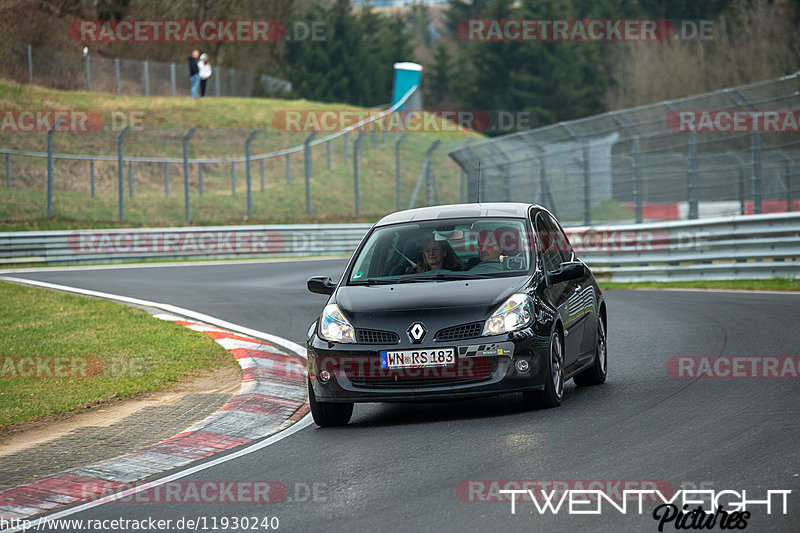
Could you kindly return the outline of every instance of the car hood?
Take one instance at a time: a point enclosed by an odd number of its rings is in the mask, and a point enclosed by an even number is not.
[[[429,330],[484,320],[513,293],[524,291],[529,277],[519,277],[450,281],[435,281],[387,285],[357,286],[340,286],[334,296],[338,306],[356,328],[389,330],[401,333],[415,321],[422,321]]]

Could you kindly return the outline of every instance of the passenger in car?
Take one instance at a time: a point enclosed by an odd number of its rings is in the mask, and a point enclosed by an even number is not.
[[[465,270],[464,264],[446,240],[436,240],[432,235],[423,241],[422,252],[422,259],[410,271],[414,273],[418,273],[441,269],[447,269],[457,271],[461,271]]]

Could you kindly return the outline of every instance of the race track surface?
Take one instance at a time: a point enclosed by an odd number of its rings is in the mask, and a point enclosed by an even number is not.
[[[605,504],[601,515],[570,515],[564,507],[556,514],[540,514],[531,502],[518,502],[513,515],[510,502],[471,501],[491,496],[492,484],[469,484],[470,480],[603,480],[603,489],[613,490],[615,481],[652,482],[678,489],[747,490],[749,499],[765,499],[768,490],[792,490],[786,515],[775,497],[771,514],[755,505],[747,531],[797,531],[800,517],[800,386],[798,378],[726,379],[677,379],[667,373],[667,361],[674,356],[800,356],[800,295],[688,291],[608,291],[609,375],[606,385],[578,389],[570,382],[561,408],[541,411],[525,411],[519,396],[436,404],[357,404],[352,421],[347,427],[323,430],[312,425],[268,447],[189,476],[182,481],[277,481],[287,488],[287,497],[278,503],[110,503],[71,515],[69,519],[153,519],[177,521],[182,518],[203,518],[209,531],[214,518],[220,531],[223,517],[278,517],[281,531],[658,531],[658,522],[651,516],[656,504],[645,503],[642,514],[630,503],[626,515]],[[311,275],[330,275],[337,280],[346,263],[342,260],[301,261],[20,273],[14,276],[106,292],[177,305],[304,344],[306,331],[325,303],[325,297],[306,292],[305,281]],[[676,531],[673,521],[663,531]]]

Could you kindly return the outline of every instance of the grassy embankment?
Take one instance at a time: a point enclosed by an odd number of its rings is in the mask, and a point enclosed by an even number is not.
[[[99,404],[169,387],[182,380],[227,366],[237,367],[233,357],[209,337],[174,323],[155,319],[144,311],[108,301],[0,282],[0,373],[0,429],[26,421],[46,419],[57,414],[81,412]]]

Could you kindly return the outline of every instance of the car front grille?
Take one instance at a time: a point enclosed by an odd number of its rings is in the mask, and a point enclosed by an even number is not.
[[[482,331],[483,323],[481,322],[473,322],[475,323],[466,324],[442,329],[436,333],[435,338],[438,341],[452,341],[479,337]]]
[[[476,384],[491,379],[499,364],[499,357],[472,357],[468,358],[458,358],[455,367],[431,367],[411,369],[383,369],[367,364],[357,367],[353,366],[346,374],[352,384],[359,387],[383,389],[398,389],[414,387],[435,387]]]
[[[394,332],[388,331],[364,329],[356,329],[356,339],[359,344],[397,344],[400,340],[399,335]]]

